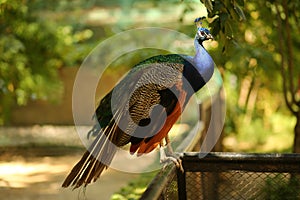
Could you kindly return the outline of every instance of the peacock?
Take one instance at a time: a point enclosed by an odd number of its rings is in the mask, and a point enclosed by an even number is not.
[[[212,58],[203,46],[203,42],[213,38],[210,32],[207,28],[202,27],[202,23],[203,17],[195,19],[197,30],[194,41],[195,51],[195,56],[181,55],[177,54],[159,55],[149,58],[135,65],[132,69],[107,95],[103,97],[95,111],[95,116],[98,122],[87,135],[94,135],[95,139],[79,161],[73,168],[62,184],[63,188],[71,186],[77,188],[81,186],[85,187],[92,182],[96,181],[104,170],[108,168],[118,148],[130,144],[130,153],[140,155],[150,152],[160,146],[160,160],[162,163],[173,161],[177,167],[182,168],[180,160],[172,150],[168,133],[180,116],[192,95],[203,87],[210,79],[213,74],[215,65]],[[166,144],[169,154],[166,154],[163,147]]]

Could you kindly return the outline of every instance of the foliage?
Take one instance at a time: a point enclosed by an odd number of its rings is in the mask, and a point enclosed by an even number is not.
[[[283,89],[285,103],[290,112],[295,116],[297,120],[294,130],[294,139],[293,152],[300,153],[300,72],[299,67],[295,67],[299,64],[299,58],[294,53],[299,53],[299,45],[293,45],[295,44],[299,44],[299,36],[294,36],[293,32],[297,32],[299,34],[300,30],[299,19],[300,11],[299,13],[300,3],[298,2],[289,2],[285,0],[279,2],[275,2],[273,6],[269,6],[274,9],[273,10],[277,17],[277,22],[276,26],[278,33],[278,53],[280,54],[281,62],[280,66],[281,66],[282,85]]]
[[[43,99],[51,101],[58,101],[63,92],[63,88],[58,78],[59,69],[64,66],[72,66],[83,56],[79,54],[74,55],[74,44],[85,40],[91,36],[91,32],[87,30],[73,34],[72,27],[68,26],[58,26],[55,22],[40,19],[38,15],[34,12],[33,7],[36,6],[35,1],[2,0],[0,3],[0,34],[1,32],[0,44],[0,125],[5,124],[9,118],[9,114],[11,109],[15,104],[20,105],[25,105],[29,99]]]
[[[268,177],[266,181],[265,180],[265,185],[261,190],[265,196],[265,199],[270,200],[282,199],[281,200],[287,199],[292,200],[294,199],[297,200],[300,194],[298,187],[299,189],[299,181],[296,176],[292,176],[288,179],[281,174],[278,174],[274,177]]]
[[[202,5],[195,1],[186,0],[182,2],[172,0],[168,1],[102,1],[86,2],[79,0],[73,0],[71,5],[67,0],[49,2],[45,1],[24,1],[9,0],[1,2],[1,29],[0,50],[1,54],[0,67],[0,101],[1,125],[4,121],[3,116],[8,120],[10,108],[16,104],[23,105],[30,99],[44,99],[52,101],[57,101],[64,90],[58,80],[59,69],[63,66],[72,66],[80,63],[88,51],[97,43],[88,44],[85,40],[91,37],[93,33],[98,36],[92,39],[99,40],[99,32],[107,36],[122,30],[147,25],[164,26],[176,29],[193,37],[194,26],[190,21],[191,14],[203,9]],[[256,2],[246,2],[242,0],[229,1],[213,0],[200,0],[206,5],[209,25],[216,39],[213,43],[213,48],[209,49],[222,74],[228,99],[227,104],[226,133],[238,135],[242,131],[241,127],[248,126],[253,126],[253,130],[258,129],[262,131],[272,132],[268,122],[269,117],[279,112],[282,117],[288,115],[282,96],[282,84],[280,70],[281,58],[278,52],[279,46],[278,42],[279,34],[277,30],[277,10],[270,1]],[[83,22],[73,22],[79,19],[78,15],[83,15],[85,9],[90,9],[99,6],[118,6],[124,8],[119,18],[126,14],[126,20],[116,20],[116,24],[106,25],[100,24],[101,28],[87,27]],[[292,36],[294,43],[293,48],[296,56],[299,52],[299,41],[296,16],[299,4],[296,0],[289,8],[291,12]],[[173,21],[164,24],[160,21],[146,21],[150,19],[156,19],[157,13],[162,11],[167,15],[174,15]],[[144,24],[140,24],[140,20],[133,17],[138,13],[146,11],[145,15]],[[176,5],[181,8],[176,10],[183,13],[172,13]],[[283,8],[279,6],[280,16],[284,17]],[[137,60],[137,56],[128,58],[128,61]],[[299,62],[299,58],[295,56],[295,65]],[[298,76],[293,76],[295,84]],[[297,72],[299,68],[295,68],[295,75]],[[189,25],[185,25],[188,21]]]
[[[236,43],[235,39],[236,27],[238,27],[239,23],[245,21],[246,17],[241,7],[245,6],[244,5],[244,0],[233,1],[225,0],[227,1],[218,0],[214,1],[208,0],[200,0],[206,7],[208,11],[208,17],[214,20],[210,24],[212,34],[219,37],[219,41],[223,43],[222,51],[224,52],[229,49],[229,45],[232,43]]]
[[[114,194],[111,198],[111,200],[132,200],[139,199],[141,195],[145,190],[151,179],[153,179],[156,173],[157,172],[150,172],[152,173],[147,173],[134,180],[125,187],[123,188],[118,192]]]
[[[71,66],[80,64],[84,57],[95,44],[106,37],[126,29],[149,26],[168,27],[185,33],[193,37],[194,29],[191,13],[203,13],[200,1],[205,5],[207,9],[209,26],[216,39],[212,44],[209,50],[222,74],[226,93],[227,113],[225,129],[225,133],[230,136],[234,136],[239,144],[244,144],[243,148],[236,148],[231,150],[256,151],[291,151],[290,142],[293,119],[286,108],[283,96],[281,68],[283,57],[288,57],[288,49],[293,49],[294,70],[290,75],[289,86],[292,82],[295,86],[286,97],[291,98],[294,93],[296,99],[300,99],[299,78],[299,47],[299,10],[300,3],[296,1],[279,0],[273,1],[216,0],[186,0],[182,1],[176,0],[163,1],[159,0],[141,1],[137,0],[111,1],[93,1],[71,0],[72,4],[67,0],[55,0],[51,1],[35,0],[18,1],[14,0],[0,0],[0,125],[8,122],[10,110],[15,105],[25,105],[29,99],[44,99],[50,101],[57,101],[63,92],[63,88],[58,79],[59,70],[65,66]],[[114,196],[115,199],[134,199],[141,193],[151,178],[143,176],[140,180],[134,182]],[[96,16],[97,25],[92,24],[87,25],[80,21],[86,10],[101,7],[100,14]],[[280,41],[287,45],[287,34],[286,28],[287,20],[290,25],[291,47],[284,46],[284,50],[281,54]],[[140,57],[131,55],[124,55],[124,59],[127,64],[138,62]],[[284,12],[283,2],[288,2],[288,14]],[[281,143],[289,141],[283,148],[277,148]],[[103,14],[105,10],[110,14],[104,19]],[[96,40],[91,44],[86,41],[91,38]],[[284,69],[288,68],[287,59],[284,64]],[[270,143],[274,146],[266,148],[265,145]],[[108,6],[117,7],[109,11]],[[279,29],[279,22],[283,24]],[[161,18],[166,16],[167,20]]]
[[[271,138],[274,133],[274,125],[271,119],[275,115],[280,116],[282,122],[287,117],[288,113],[285,105],[285,98],[291,98],[291,94],[283,96],[284,88],[284,84],[294,84],[294,88],[291,93],[295,93],[295,99],[299,98],[297,97],[299,88],[296,88],[299,77],[299,68],[294,67],[289,77],[284,79],[281,72],[281,67],[282,59],[288,56],[288,49],[293,50],[295,54],[299,53],[299,25],[297,17],[299,14],[299,2],[289,3],[287,8],[289,14],[284,13],[284,6],[285,0],[273,2],[274,1],[266,1],[246,2],[242,0],[230,1],[221,1],[201,0],[207,7],[211,23],[212,32],[217,36],[218,45],[213,54],[216,63],[223,73],[224,83],[227,97],[227,116],[226,120],[225,133],[229,134],[236,134],[241,139],[241,135],[247,135],[250,129],[253,136],[243,141],[253,142],[252,145],[257,147],[267,142],[266,138]],[[286,28],[289,22],[291,46],[287,46],[288,42],[287,36],[289,34]],[[297,66],[299,62],[299,58],[295,56],[289,58]],[[279,29],[278,17],[283,20],[282,24],[285,28]],[[287,130],[291,131],[291,127],[286,130],[283,130],[282,134],[290,135]],[[289,122],[287,128],[292,126]],[[281,41],[285,44],[280,46]],[[287,61],[284,68],[287,68]]]

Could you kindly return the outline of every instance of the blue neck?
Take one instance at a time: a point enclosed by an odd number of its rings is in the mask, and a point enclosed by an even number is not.
[[[200,45],[197,39],[195,37],[194,44],[196,52],[195,56],[193,58],[193,63],[197,70],[200,74],[206,83],[207,82],[210,80],[210,79],[214,71],[214,62],[213,60],[209,54],[204,48],[202,45],[202,42]]]
[[[194,46],[195,44],[196,53],[194,57],[190,56],[184,56],[184,58],[187,62],[185,64],[184,71],[183,69],[183,74],[185,78],[188,82],[184,85],[185,89],[188,93],[189,96],[191,96],[200,89],[209,81],[213,74],[214,70],[214,62],[211,57],[208,53],[204,48],[201,43],[200,44],[196,38],[195,37]],[[192,86],[192,91],[191,89]]]
[[[188,56],[184,58],[188,61],[186,62],[184,69],[183,74],[186,79],[188,82],[188,84],[185,84],[185,90],[188,91],[188,95],[190,96],[192,95],[204,86],[210,79],[214,71],[214,62],[208,53],[200,43],[195,39],[194,45],[195,44],[196,53],[194,57]],[[190,87],[192,87],[192,91]]]

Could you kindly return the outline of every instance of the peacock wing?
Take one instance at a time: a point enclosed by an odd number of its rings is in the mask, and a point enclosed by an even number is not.
[[[92,144],[78,163],[74,167],[63,183],[62,187],[67,187],[71,185],[76,188],[82,185],[86,185],[97,180],[103,170],[107,168],[111,162],[117,150],[117,146],[122,146],[128,143],[133,138],[151,138],[153,128],[144,135],[138,135],[132,136],[132,134],[140,133],[138,127],[146,123],[149,118],[152,119],[151,114],[153,110],[157,105],[161,104],[164,108],[160,107],[159,113],[162,113],[169,109],[172,101],[174,101],[174,97],[170,97],[172,87],[182,78],[183,64],[170,62],[154,62],[144,63],[133,68],[125,78],[116,85],[116,87],[101,100],[96,110],[95,116],[100,123],[95,125],[91,131],[96,137]],[[161,114],[157,114],[155,125],[161,118]]]

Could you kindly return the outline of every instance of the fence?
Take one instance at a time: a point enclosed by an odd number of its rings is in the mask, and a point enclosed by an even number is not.
[[[209,153],[205,156],[198,153],[185,153],[181,155],[184,172],[178,171],[174,165],[170,165],[159,172],[142,195],[141,200],[186,200],[216,200],[220,199],[237,200],[245,199],[250,200],[254,199],[281,200],[285,199],[294,200],[300,200],[300,154],[274,154],[218,153]],[[208,124],[214,127],[220,126],[218,119],[210,123],[210,104],[204,104],[200,106],[201,120],[204,124],[202,133],[196,134],[191,134],[183,141],[181,146],[176,151],[183,152],[198,151],[205,135],[205,130]],[[224,102],[220,93],[213,102],[219,104],[215,106],[223,106]],[[214,151],[218,151],[221,144],[216,144]]]
[[[296,154],[247,154],[225,153],[211,153],[204,158],[200,159],[198,154],[188,155],[183,155],[185,173],[178,173],[178,189],[179,199],[253,199],[300,199],[300,155]]]
[[[182,157],[184,173],[177,170],[172,166],[167,169],[168,173],[159,174],[143,195],[141,199],[158,199],[163,200],[168,199],[172,200],[177,199],[201,200],[202,199],[208,200],[221,199],[236,200],[247,199],[262,199],[279,200],[286,199],[293,200],[300,199],[300,154],[248,154],[226,153],[210,153],[205,156],[197,153],[185,153]],[[157,181],[164,176],[163,181]],[[156,188],[161,188],[157,191],[152,190]]]

